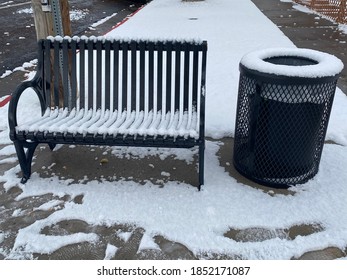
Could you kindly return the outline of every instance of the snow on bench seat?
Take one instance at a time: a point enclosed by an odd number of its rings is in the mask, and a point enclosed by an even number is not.
[[[64,134],[68,133],[85,135],[89,134],[110,135],[117,136],[118,134],[127,135],[155,136],[159,135],[164,136],[191,138],[198,139],[199,136],[197,112],[185,112],[181,113],[178,111],[174,113],[168,112],[166,113],[149,111],[147,114],[143,111],[138,112],[134,111],[130,112],[125,111],[121,112],[117,111],[111,112],[108,110],[104,111],[100,110],[95,111],[82,109],[78,111],[74,108],[70,113],[68,109],[57,109],[53,110],[47,109],[45,114],[39,118],[15,127],[18,134],[22,131],[28,134],[29,132],[60,133]]]

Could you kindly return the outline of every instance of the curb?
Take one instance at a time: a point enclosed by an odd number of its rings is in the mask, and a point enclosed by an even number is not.
[[[147,5],[148,4],[145,4],[143,5],[134,12],[129,15],[121,21],[116,24],[116,25],[111,28],[111,30],[110,30],[103,35],[105,35],[109,33],[115,29],[122,25],[126,22],[132,17],[135,15]]]
[[[6,105],[10,100],[12,96],[10,95],[6,96],[3,100],[0,101],[0,108]]]

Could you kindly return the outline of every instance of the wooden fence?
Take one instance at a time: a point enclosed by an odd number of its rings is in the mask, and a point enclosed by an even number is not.
[[[338,23],[345,24],[347,24],[347,9],[346,4],[347,0],[293,0],[293,2],[306,6],[313,10]]]

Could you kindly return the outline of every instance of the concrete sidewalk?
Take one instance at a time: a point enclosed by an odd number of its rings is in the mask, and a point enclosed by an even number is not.
[[[78,159],[71,154],[70,147],[61,147],[58,153],[51,153],[48,148],[44,147],[37,149],[36,163],[33,167],[33,172],[37,172],[41,177],[49,177],[55,175],[65,179],[71,179],[75,181],[83,180],[83,176],[87,173],[90,180],[104,178],[111,180],[114,176],[114,166],[121,166],[121,170],[117,169],[119,176],[139,182],[145,182],[148,178],[157,184],[165,182],[169,179],[158,170],[150,168],[150,164],[157,166],[165,165],[165,170],[170,170],[170,179],[189,183],[193,185],[197,185],[197,177],[194,169],[196,162],[187,166],[186,162],[170,158],[163,161],[157,156],[153,156],[142,159],[120,159],[113,156],[109,157],[107,148],[93,148],[93,153],[83,151],[89,147],[74,147],[79,155]],[[114,244],[118,249],[113,259],[242,259],[242,256],[232,255],[195,255],[185,246],[159,235],[153,238],[159,249],[139,250],[140,242],[144,235],[144,229],[131,225],[118,224],[111,227],[101,226],[94,226],[80,220],[65,220],[51,227],[44,228],[41,234],[54,235],[64,235],[82,232],[87,233],[97,233],[100,237],[99,242],[92,244],[87,242],[65,246],[50,254],[33,256],[38,259],[104,259],[107,244]],[[347,44],[341,43],[347,36],[338,31],[335,25],[314,15],[308,15],[293,9],[291,3],[285,3],[278,0],[252,0],[298,47],[317,49],[334,54],[347,63],[345,49]],[[4,252],[9,252],[13,247],[16,235],[19,230],[33,223],[38,219],[42,219],[59,210],[59,206],[45,211],[30,211],[34,208],[55,198],[51,195],[27,198],[19,201],[15,199],[21,192],[20,188],[13,188],[7,193],[0,182],[0,204],[6,207],[1,211],[0,230],[8,232],[0,246]],[[243,230],[237,230],[231,229],[223,235],[240,242],[257,242],[273,238],[284,238],[293,240],[298,236],[305,236],[324,230],[320,224],[301,224],[290,228],[271,230],[260,228],[251,228]],[[293,195],[290,191],[265,187],[254,183],[244,178],[237,173],[232,164],[233,138],[220,139],[223,144],[218,154],[220,163],[227,173],[238,181],[269,194]],[[334,247],[330,247],[323,250],[308,252],[297,258],[315,260],[340,258],[347,256],[347,247],[344,251]],[[23,78],[19,72],[0,80],[0,88],[5,84],[10,92]],[[18,162],[0,164],[0,174],[18,164]],[[346,69],[338,86],[347,92]],[[71,201],[82,204],[83,196],[73,198],[64,196],[63,201]],[[132,233],[127,240],[121,239],[115,234],[119,231]],[[21,209],[26,214],[19,216],[11,215],[17,209]],[[7,257],[0,251],[0,259]],[[50,166],[43,170],[41,166]],[[114,26],[111,21],[107,25]],[[0,160],[5,158],[0,155]]]

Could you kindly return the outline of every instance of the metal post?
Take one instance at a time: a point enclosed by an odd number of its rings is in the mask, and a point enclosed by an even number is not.
[[[51,0],[52,2],[52,6],[53,24],[54,32],[56,36],[64,36],[63,26],[61,9],[60,2],[59,0]]]
[[[64,30],[69,30],[70,30],[70,26],[69,13],[67,8],[67,13],[65,10],[64,16],[64,20],[63,17],[62,9],[68,7],[68,5],[67,4],[64,8],[64,3],[60,3],[63,1],[57,0],[50,0],[51,2],[51,6],[53,23],[53,27],[55,35],[55,36],[59,36],[63,37],[66,35],[71,35],[69,34],[65,34]],[[69,107],[71,104],[71,93],[70,95],[71,90],[70,75],[68,75],[68,89],[67,87],[68,92],[63,92],[61,89],[61,94],[59,95],[62,100],[60,100],[60,106],[62,105],[61,102],[63,102],[64,95],[68,94],[67,95],[68,97],[68,101]],[[63,56],[63,50],[59,50],[59,59],[60,73],[62,80],[63,78],[63,71],[64,67]],[[63,22],[66,23],[66,21],[68,26],[64,29],[64,25]],[[65,5],[69,2],[66,1]],[[70,69],[70,66],[67,68]],[[67,17],[68,19],[65,18]],[[70,33],[69,31],[67,32]]]

